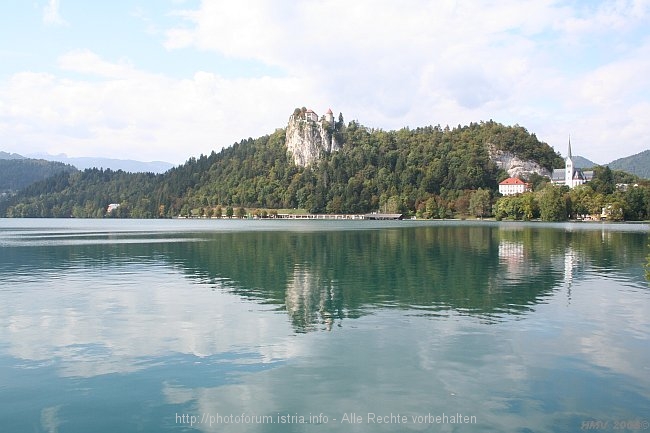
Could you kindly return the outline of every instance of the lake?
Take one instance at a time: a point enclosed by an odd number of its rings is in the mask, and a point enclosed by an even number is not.
[[[648,225],[570,223],[560,224],[487,222],[214,220],[0,220],[0,423],[2,432],[383,432],[507,432],[644,431],[650,420],[650,289],[643,270],[649,252]]]

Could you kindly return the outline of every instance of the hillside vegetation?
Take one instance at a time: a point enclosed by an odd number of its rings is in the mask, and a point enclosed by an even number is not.
[[[12,154],[17,156],[16,158],[6,159],[0,159],[0,192],[4,193],[17,191],[24,188],[29,185],[48,178],[59,173],[70,173],[76,170],[76,167],[58,162],[52,162],[38,159],[18,158],[18,155]]]
[[[645,150],[643,152],[613,161],[607,165],[614,170],[621,170],[638,176],[645,179],[650,179],[650,150]]]
[[[93,169],[77,173],[65,173],[32,185],[10,200],[0,205],[0,214],[16,217],[51,217],[58,216],[103,217],[109,203],[121,204],[113,216],[150,218],[208,214],[220,207],[276,208],[304,208],[311,212],[358,213],[380,210],[414,213],[428,201],[435,200],[437,210],[436,215],[444,216],[467,212],[471,193],[478,189],[495,192],[499,181],[508,175],[500,172],[488,156],[487,143],[525,159],[532,160],[549,169],[563,166],[563,161],[553,149],[521,126],[507,126],[490,121],[454,128],[435,126],[387,131],[366,128],[356,122],[351,122],[342,128],[340,135],[343,143],[340,151],[323,155],[318,162],[304,168],[294,165],[285,145],[285,130],[281,129],[270,135],[242,141],[220,151],[190,159],[184,164],[160,175]]]

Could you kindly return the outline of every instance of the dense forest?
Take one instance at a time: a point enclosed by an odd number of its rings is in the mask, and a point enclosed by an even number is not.
[[[615,160],[608,164],[609,167],[614,170],[622,170],[636,175],[642,178],[650,179],[650,150],[646,150],[637,154]]]
[[[340,138],[343,143],[341,151],[323,155],[317,163],[303,168],[295,165],[285,146],[285,130],[279,129],[271,135],[244,140],[220,151],[190,159],[184,164],[159,175],[96,169],[61,174],[29,186],[11,199],[0,203],[0,214],[12,217],[118,217],[151,218],[190,216],[234,215],[233,208],[242,216],[257,210],[284,209],[302,209],[314,213],[361,213],[379,210],[433,218],[473,215],[481,217],[491,215],[497,196],[498,182],[508,176],[489,158],[488,145],[538,163],[548,169],[563,167],[564,161],[553,149],[521,126],[507,126],[491,121],[453,128],[436,126],[392,131],[369,129],[353,121],[341,128]],[[534,176],[530,180],[538,190],[544,188],[544,177]],[[110,203],[120,204],[107,215],[107,208]],[[572,212],[565,207],[566,217]],[[648,215],[645,210],[637,215]]]
[[[69,173],[77,170],[73,166],[66,164],[38,159],[20,158],[14,158],[10,159],[0,159],[0,193],[12,193],[38,181],[46,179],[56,174],[64,172]]]

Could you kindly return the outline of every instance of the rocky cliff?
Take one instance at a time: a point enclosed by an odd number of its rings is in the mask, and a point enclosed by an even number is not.
[[[288,150],[291,154],[296,165],[302,166],[306,166],[317,160],[320,156],[322,152],[329,153],[340,149],[340,145],[337,141],[334,133],[336,125],[333,120],[330,110],[326,116],[319,118],[313,111],[304,109],[298,109],[290,116],[286,131],[286,145]]]
[[[512,153],[498,149],[493,145],[488,144],[488,151],[491,160],[495,162],[498,168],[507,171],[510,177],[522,177],[527,178],[530,174],[535,173],[544,176],[548,176],[552,175],[549,171],[533,161],[523,160]]]
[[[341,144],[336,140],[342,122],[335,122],[330,109],[324,116],[319,118],[316,113],[303,107],[301,110],[297,108],[290,117],[286,130],[286,144],[288,152],[292,155],[295,165],[306,166],[318,160],[322,154],[327,154],[340,150]],[[490,159],[495,162],[498,168],[504,170],[512,177],[529,177],[533,172],[543,176],[551,176],[550,171],[537,163],[520,157],[511,152],[499,149],[496,145],[488,143],[487,147]]]

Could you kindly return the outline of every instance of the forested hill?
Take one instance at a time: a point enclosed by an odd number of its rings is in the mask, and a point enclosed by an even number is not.
[[[414,211],[418,205],[433,197],[441,206],[461,200],[468,192],[479,188],[497,190],[498,181],[507,176],[488,158],[488,144],[550,169],[563,166],[563,161],[553,149],[520,126],[506,126],[490,121],[452,129],[438,126],[390,131],[369,129],[351,121],[341,132],[343,143],[340,151],[325,155],[316,163],[305,168],[296,166],[287,152],[284,129],[279,129],[271,135],[242,141],[211,155],[191,158],[184,164],[160,175],[127,173],[119,171],[93,169],[75,173],[63,174],[31,186],[10,200],[0,204],[0,215],[46,217],[60,216],[93,217],[104,216],[109,203],[121,204],[113,216],[153,218],[192,214],[206,214],[220,206],[243,206],[251,208],[304,208],[311,212],[352,213],[366,212],[388,207],[402,211]]]
[[[650,179],[650,150],[646,150],[637,154],[615,160],[608,164],[609,167],[614,170],[622,170],[636,175],[642,178]]]
[[[64,172],[69,173],[75,171],[76,167],[58,162],[53,162],[37,159],[24,158],[19,155],[15,154],[10,155],[4,152],[1,152],[8,158],[0,158],[0,193],[11,193],[21,189],[35,182],[46,179],[58,173]]]

